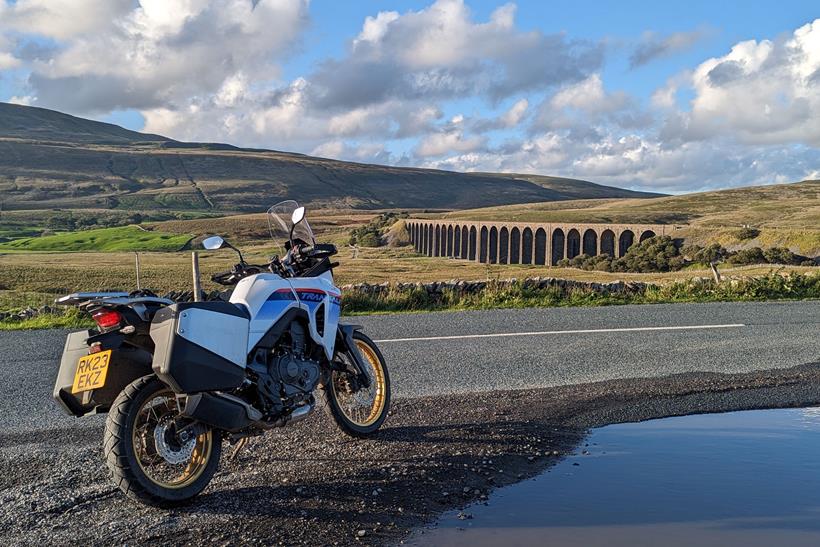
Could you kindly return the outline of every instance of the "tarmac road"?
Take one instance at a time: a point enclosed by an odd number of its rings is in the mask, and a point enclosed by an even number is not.
[[[377,341],[387,360],[396,398],[581,384],[616,379],[661,377],[676,373],[704,371],[734,373],[789,367],[817,360],[820,355],[820,301],[691,304],[470,311],[348,317],[342,321],[365,325],[365,332]],[[5,394],[0,400],[0,431],[36,430],[46,424],[78,425],[78,420],[64,416],[50,398],[66,331],[45,331],[0,332],[0,377],[4,378]]]
[[[100,456],[103,416],[77,419],[63,415],[50,397],[65,331],[0,332],[0,373],[4,390],[0,403],[0,543],[28,545],[81,543],[95,545],[159,543],[167,544],[392,544],[443,511],[480,499],[495,488],[537,474],[581,443],[588,427],[688,413],[819,404],[820,396],[820,301],[767,303],[731,303],[510,310],[355,317],[345,321],[363,324],[382,349],[390,368],[394,394],[393,414],[373,440],[350,441],[318,413],[306,421],[256,439],[233,462],[225,455],[211,486],[192,504],[169,512],[140,506],[124,498],[111,484]]]
[[[376,340],[389,362],[398,395],[411,396],[559,386],[625,378],[658,377],[684,372],[707,371],[730,373],[790,367],[820,358],[820,301],[723,303],[497,310],[349,318],[366,326],[366,332]]]

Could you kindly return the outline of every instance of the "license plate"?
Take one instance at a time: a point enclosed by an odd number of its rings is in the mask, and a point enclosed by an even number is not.
[[[79,359],[72,388],[72,393],[79,393],[103,387],[105,384],[108,366],[111,359],[112,349],[83,356]]]

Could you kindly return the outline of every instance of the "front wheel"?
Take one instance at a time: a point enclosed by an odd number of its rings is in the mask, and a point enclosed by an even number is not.
[[[179,423],[176,419],[181,411],[180,400],[169,387],[150,374],[134,381],[125,388],[114,401],[108,415],[104,435],[104,455],[114,482],[128,497],[149,505],[168,506],[186,501],[200,493],[209,483],[217,468],[221,452],[221,437],[218,431],[198,429],[193,433],[176,430]]]
[[[378,430],[388,415],[390,400],[390,380],[385,361],[376,344],[363,333],[356,331],[353,335],[353,339],[364,364],[364,372],[370,380],[370,384],[367,388],[359,386],[350,373],[346,372],[333,371],[324,389],[326,402],[325,409],[344,432],[355,437],[366,437]],[[352,362],[353,357],[345,353],[341,353],[336,356],[338,360]]]

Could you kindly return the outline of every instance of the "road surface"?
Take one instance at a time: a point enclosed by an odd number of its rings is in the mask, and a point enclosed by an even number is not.
[[[65,331],[0,332],[0,369],[4,387],[0,409],[0,541],[21,545],[145,543],[184,544],[362,544],[360,532],[366,533],[365,544],[394,543],[436,515],[488,495],[493,488],[537,474],[579,445],[589,427],[679,414],[820,403],[820,302],[732,303],[479,311],[354,317],[345,320],[363,324],[385,353],[393,380],[394,411],[375,440],[350,441],[319,416],[256,439],[235,461],[223,456],[220,470],[209,488],[194,503],[171,512],[136,506],[111,485],[100,456],[103,416],[77,419],[63,415],[50,397]]]

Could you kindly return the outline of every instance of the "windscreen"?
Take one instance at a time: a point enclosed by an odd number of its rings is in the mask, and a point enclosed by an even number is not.
[[[293,225],[291,218],[293,213],[299,206],[297,202],[293,200],[285,200],[271,207],[268,211],[267,215],[271,236],[275,240],[277,244],[282,245],[289,240],[291,229]],[[294,242],[301,242],[312,245],[315,243],[314,236],[307,219],[303,219],[293,230],[293,238]]]

